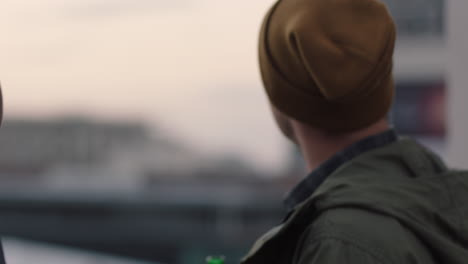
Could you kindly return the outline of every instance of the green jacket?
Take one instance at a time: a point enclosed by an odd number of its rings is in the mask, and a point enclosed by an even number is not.
[[[280,226],[273,229],[257,241],[250,252],[243,260],[243,264],[271,263],[326,264],[338,263],[347,264],[468,264],[468,172],[448,170],[443,162],[434,154],[410,139],[400,139],[392,144],[364,153],[342,166],[330,175],[314,194],[296,208],[292,215]]]

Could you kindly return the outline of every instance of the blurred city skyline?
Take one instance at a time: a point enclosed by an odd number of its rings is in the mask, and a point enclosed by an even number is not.
[[[273,172],[286,167],[291,147],[275,127],[261,83],[257,63],[257,42],[259,28],[264,15],[274,1],[270,0],[251,1],[191,0],[164,1],[138,0],[45,0],[40,2],[28,0],[5,0],[0,5],[0,30],[5,36],[0,45],[0,79],[5,95],[5,118],[44,119],[73,116],[103,120],[131,120],[148,124],[155,131],[162,131],[192,148],[212,156],[227,152],[241,157],[263,170]],[[442,7],[443,1],[435,0],[422,7],[420,1],[411,1],[411,9],[406,9],[405,1],[389,1],[390,10],[396,14],[400,34],[404,41],[398,44],[395,72],[400,79],[430,78],[436,81],[443,81],[445,64]]]
[[[4,90],[6,118],[26,117],[43,118],[66,116],[77,116],[145,121],[158,130],[163,129],[196,149],[213,154],[227,151],[245,157],[261,168],[275,170],[283,166],[285,143],[274,126],[261,85],[256,60],[257,33],[262,18],[272,1],[215,1],[211,0],[149,1],[121,0],[117,1],[49,0],[42,1],[14,0],[0,3],[0,30],[6,36],[0,44],[0,80]]]

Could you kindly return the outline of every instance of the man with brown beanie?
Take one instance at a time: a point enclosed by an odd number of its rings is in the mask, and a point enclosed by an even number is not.
[[[393,97],[392,63],[396,32],[394,23],[384,4],[377,0],[279,0],[267,14],[260,35],[260,66],[265,88],[278,124],[284,134],[299,146],[311,173],[291,191],[286,200],[286,205],[289,212],[283,223],[260,238],[243,260],[243,264],[268,263],[326,264],[330,263],[351,264],[436,264],[468,264],[468,173],[449,170],[439,157],[411,139],[398,137],[389,124],[387,116]]]

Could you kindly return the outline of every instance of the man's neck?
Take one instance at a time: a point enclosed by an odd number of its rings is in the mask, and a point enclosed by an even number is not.
[[[307,166],[310,171],[312,171],[334,155],[349,146],[367,137],[378,134],[387,130],[390,128],[387,120],[383,119],[368,127],[354,132],[342,134],[329,134],[304,125],[298,122],[293,124],[296,139],[300,148]]]

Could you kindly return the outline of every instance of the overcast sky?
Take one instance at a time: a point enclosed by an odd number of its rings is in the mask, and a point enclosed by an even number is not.
[[[4,89],[6,117],[22,116],[39,118],[72,115],[111,118],[142,119],[185,141],[195,148],[211,153],[224,152],[238,153],[264,168],[277,168],[281,166],[288,146],[281,138],[274,126],[262,88],[257,67],[257,36],[262,18],[273,1],[269,0],[163,0],[2,0],[0,4],[0,31],[3,37],[0,43],[0,79]]]

